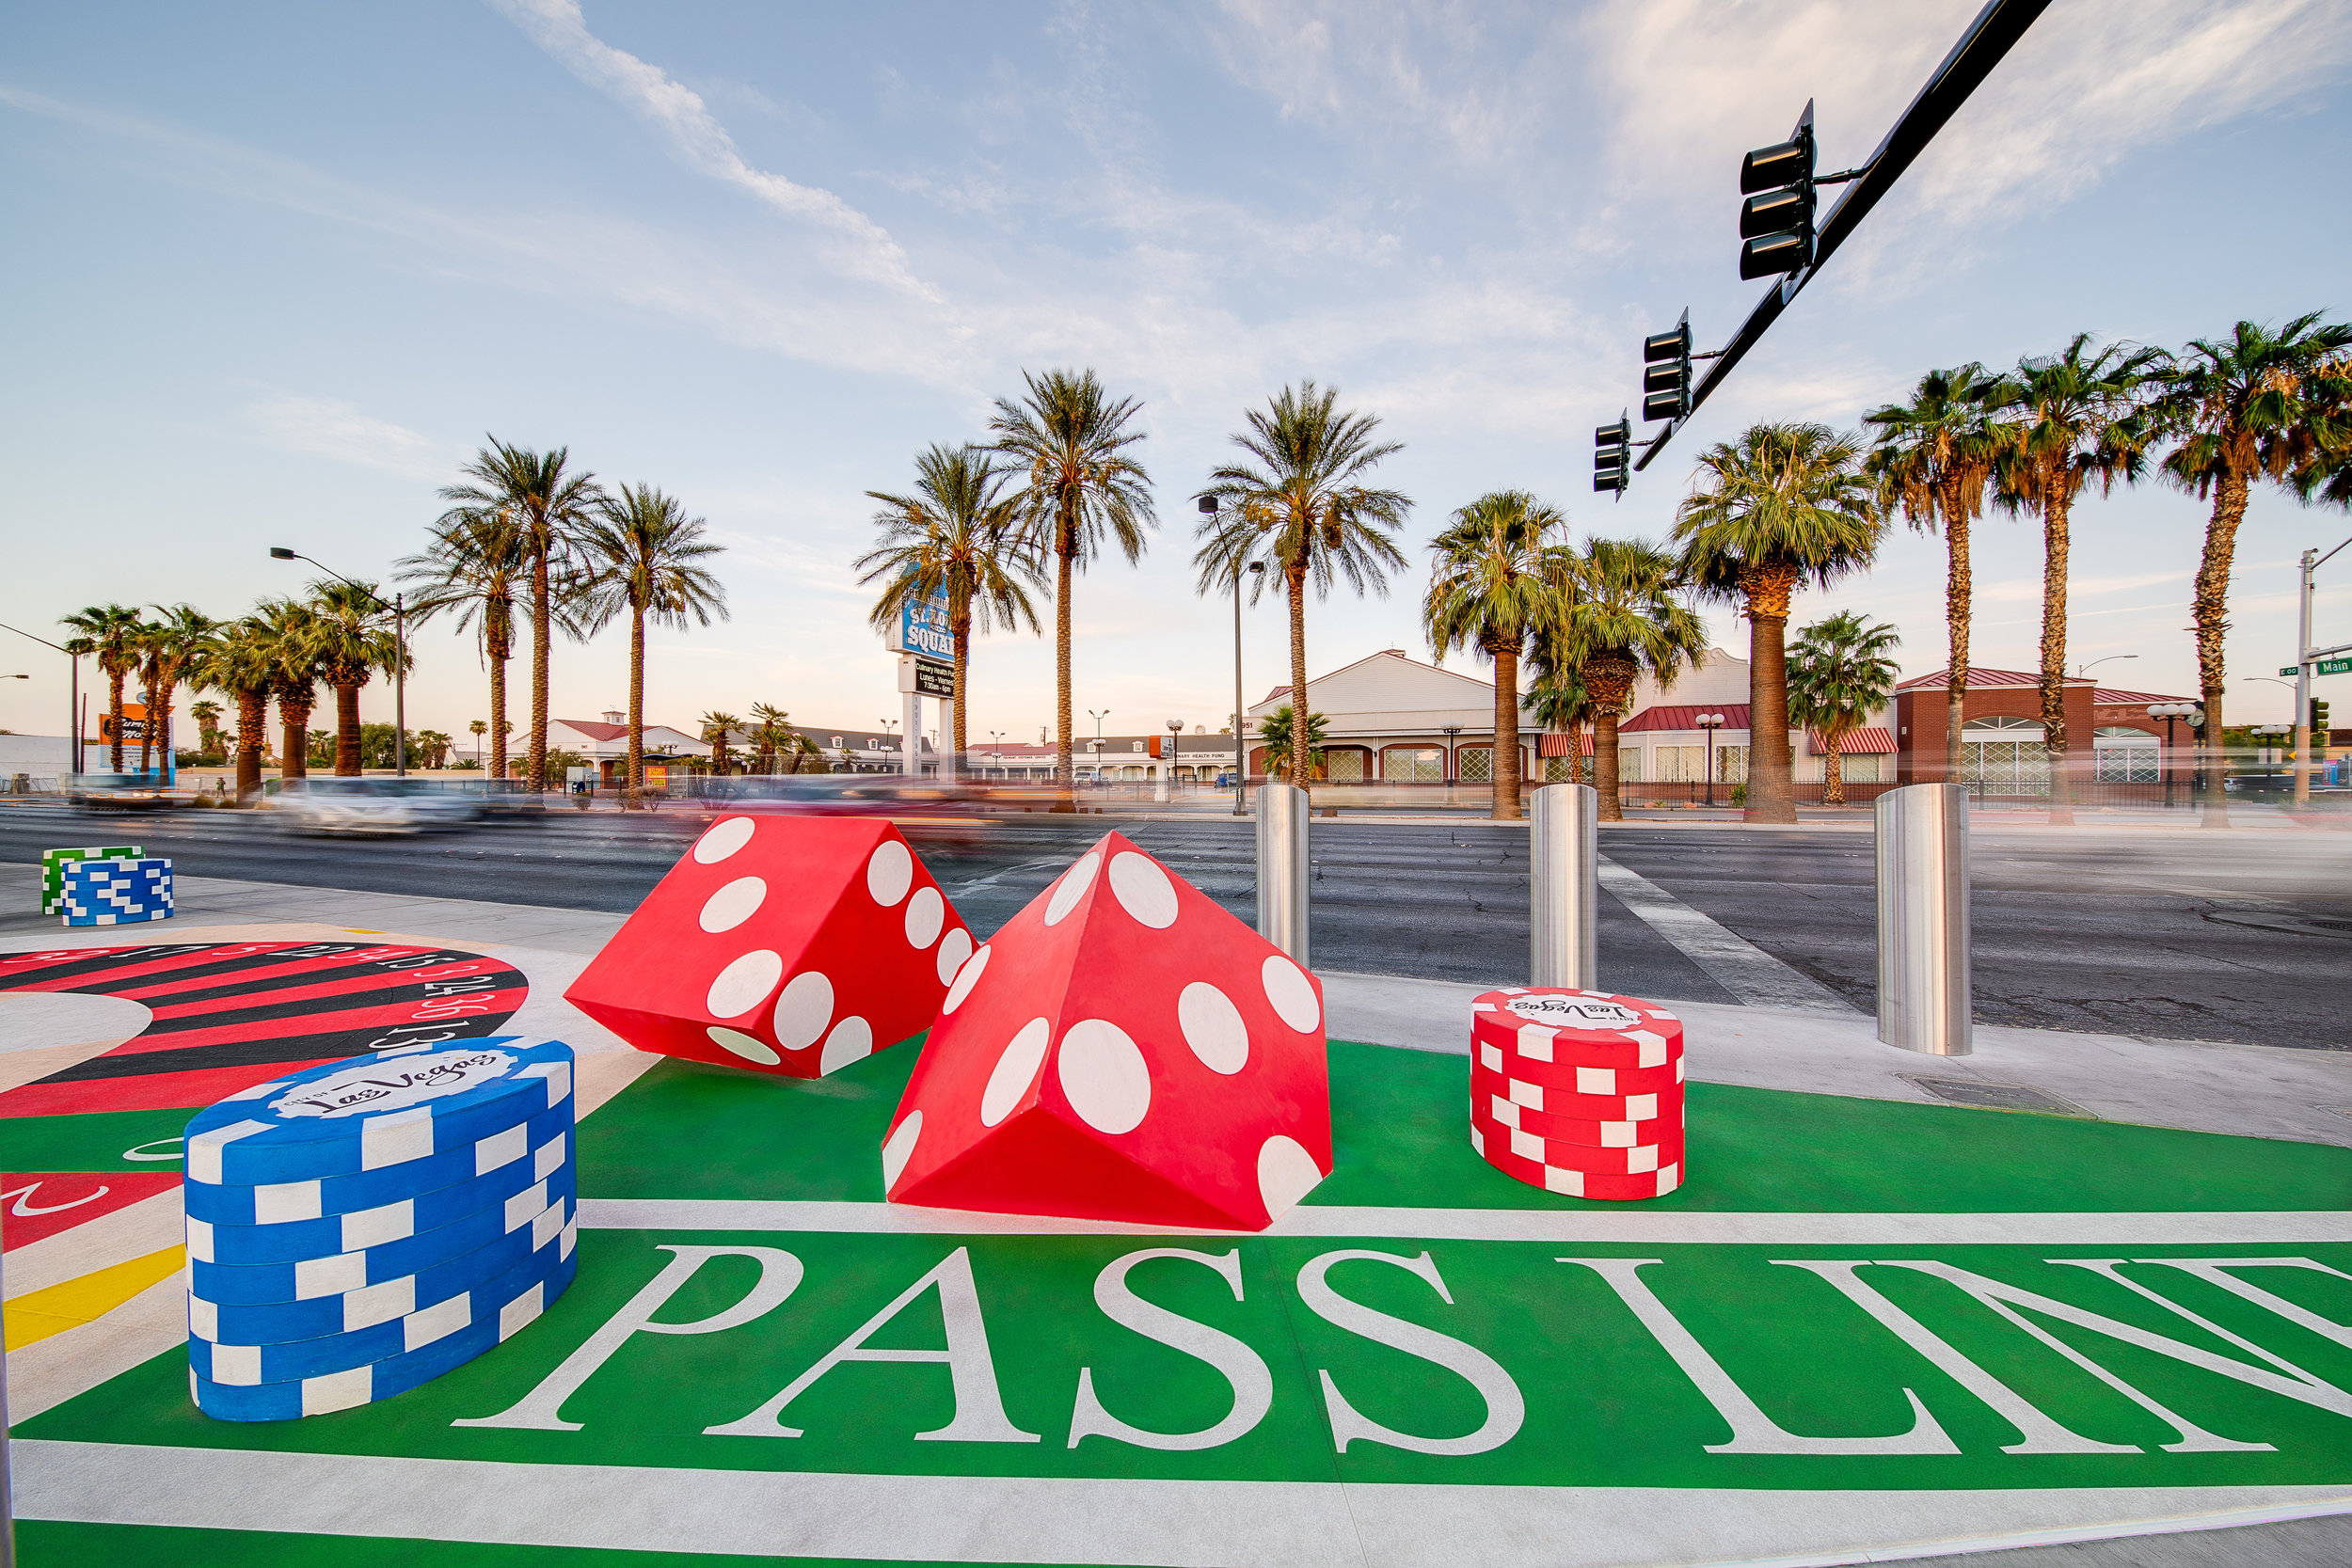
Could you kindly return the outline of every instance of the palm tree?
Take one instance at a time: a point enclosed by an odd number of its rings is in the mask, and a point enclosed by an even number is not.
[[[2043,523],[2045,551],[2041,656],[2041,711],[2049,784],[2049,819],[2054,825],[2073,823],[2064,692],[2067,647],[2069,529],[2072,501],[2094,479],[2106,495],[2118,478],[2134,483],[2143,470],[2150,434],[2139,410],[2144,386],[2165,361],[2161,351],[2118,343],[2090,354],[2086,332],[2054,356],[2024,360],[1995,395],[1999,409],[2012,418],[2002,427],[1995,473],[1995,493],[2006,509],[2038,511]]]
[[[279,758],[281,779],[307,777],[309,763],[309,726],[315,705],[316,689],[321,673],[322,626],[316,608],[308,602],[289,599],[263,600],[247,618],[271,657],[275,669],[270,690],[278,706],[281,739]]]
[[[160,743],[167,766],[173,754],[169,717],[176,689],[186,680],[189,668],[199,658],[220,625],[184,602],[175,606],[154,606],[161,619],[150,625],[144,671],[148,689],[148,737]],[[142,741],[142,771],[146,766],[147,739]]]
[[[589,472],[567,473],[568,449],[559,448],[540,454],[492,438],[461,471],[472,482],[443,488],[441,498],[455,504],[441,521],[445,524],[471,514],[504,512],[517,532],[530,573],[532,647],[532,714],[526,767],[533,789],[545,789],[548,706],[548,665],[553,629],[572,629],[559,601],[559,576],[571,552],[575,533],[585,524],[603,494]]]
[[[1134,399],[1112,400],[1091,371],[1025,373],[1025,400],[998,399],[990,423],[996,448],[1026,470],[1026,485],[1017,499],[1028,545],[1040,557],[1050,554],[1056,561],[1057,666],[1057,775],[1066,787],[1072,777],[1071,596],[1073,574],[1101,553],[1106,533],[1133,564],[1143,552],[1145,529],[1155,524],[1148,474],[1130,450],[1145,438],[1145,432],[1126,428],[1141,408]]]
[[[1790,720],[1819,734],[1824,748],[1823,805],[1845,805],[1842,786],[1841,741],[1891,700],[1899,667],[1889,653],[1900,641],[1894,626],[1868,623],[1853,611],[1841,611],[1804,628],[1788,652],[1788,672]]]
[[[949,778],[961,766],[966,745],[966,690],[972,630],[1016,629],[1024,621],[1034,634],[1041,626],[1023,583],[1039,581],[1041,560],[1035,535],[1020,531],[1021,499],[1002,496],[1009,472],[991,464],[983,451],[934,445],[916,458],[916,480],[913,495],[866,492],[883,507],[873,515],[883,543],[856,562],[862,583],[889,579],[870,616],[874,626],[887,627],[909,603],[922,603],[946,593],[954,664]],[[1063,670],[1067,671],[1067,612],[1060,619]],[[1064,679],[1061,706],[1067,719],[1069,687]]]
[[[1320,763],[1328,730],[1326,715],[1309,710],[1302,745],[1293,734],[1296,719],[1292,705],[1285,704],[1276,708],[1258,725],[1267,774],[1272,775],[1280,770],[1311,772]]]
[[[1252,557],[1263,557],[1271,570],[1252,584],[1253,599],[1268,576],[1280,576],[1290,610],[1291,696],[1303,706],[1307,700],[1306,586],[1311,578],[1319,598],[1327,597],[1336,576],[1360,594],[1367,585],[1386,596],[1386,572],[1407,564],[1392,540],[1413,504],[1404,494],[1362,483],[1372,468],[1402,448],[1402,443],[1375,441],[1377,417],[1336,410],[1337,388],[1320,388],[1310,379],[1275,396],[1266,409],[1247,412],[1248,430],[1231,437],[1251,460],[1217,468],[1202,496],[1234,503],[1203,521],[1197,531],[1203,542],[1195,556],[1200,593],[1221,592]],[[1292,756],[1292,784],[1305,788],[1308,767],[1303,751]]]
[[[1439,662],[1449,650],[1475,645],[1492,660],[1495,672],[1492,818],[1513,820],[1520,816],[1521,775],[1518,665],[1531,641],[1548,622],[1557,621],[1561,603],[1556,584],[1544,568],[1549,534],[1566,526],[1562,513],[1522,490],[1492,492],[1454,512],[1452,524],[1432,542],[1433,577],[1422,609],[1423,629]]]
[[[372,585],[330,579],[310,584],[311,636],[308,642],[315,659],[316,678],[335,691],[337,728],[335,775],[357,778],[362,771],[358,691],[376,671],[390,674],[402,665],[402,650],[392,631],[386,629],[387,607]]]
[[[1969,521],[1980,513],[1998,436],[1987,407],[1999,381],[1972,361],[1953,369],[1930,371],[1919,382],[1909,404],[1886,404],[1864,417],[1864,423],[1877,427],[1869,468],[1886,489],[1888,509],[1898,499],[1911,527],[1931,533],[1941,524],[1947,546],[1948,688],[1943,778],[1957,781],[1961,771],[1963,717],[1967,685],[1973,585],[1970,563]]]
[[[426,768],[437,769],[443,767],[453,743],[453,738],[445,733],[435,730],[421,730],[414,736],[421,760]]]
[[[191,684],[219,691],[235,705],[237,712],[236,792],[240,800],[246,800],[262,792],[261,768],[265,737],[266,707],[277,668],[265,626],[250,616],[218,629],[187,673]]]
[[[1596,719],[1597,709],[1579,670],[1572,664],[1552,665],[1544,658],[1545,644],[1551,639],[1539,639],[1534,662],[1536,676],[1529,690],[1528,711],[1547,732],[1565,734],[1569,737],[1569,784],[1582,783],[1582,734],[1585,726]],[[1563,607],[1563,623],[1567,616]]]
[[[490,729],[487,721],[477,719],[469,722],[468,726],[469,733],[475,737],[477,750],[477,763],[481,760],[484,748],[484,740]]]
[[[1622,822],[1617,728],[1639,677],[1646,673],[1662,690],[1707,651],[1706,629],[1699,617],[1675,596],[1685,586],[1676,557],[1650,540],[1590,540],[1577,566],[1579,592],[1566,605],[1552,657],[1577,670],[1590,694],[1596,728],[1594,762],[1600,819]]]
[[[215,754],[222,750],[223,739],[218,721],[222,709],[219,704],[207,699],[191,704],[191,715],[199,724],[200,749],[206,755]]]
[[[144,619],[138,608],[114,604],[93,606],[61,617],[61,624],[78,634],[64,646],[70,655],[95,655],[100,669],[108,678],[108,712],[111,731],[109,770],[121,772],[123,761],[123,689],[126,678],[137,669]]]
[[[2230,340],[2195,340],[2166,368],[2151,413],[2157,427],[2179,441],[2162,464],[2168,480],[2212,505],[2192,607],[2204,711],[2202,772],[2203,826],[2227,828],[2222,709],[2227,600],[2236,536],[2256,478],[2285,483],[2326,464],[2345,447],[2347,348],[2352,348],[2352,325],[2326,324],[2312,311],[2277,329],[2242,320]]]
[[[1735,444],[1718,444],[1699,457],[1699,483],[1678,510],[1674,538],[1683,546],[1682,571],[1701,593],[1740,606],[1751,627],[1751,752],[1747,821],[1796,822],[1786,678],[1786,627],[1794,591],[1808,583],[1822,587],[1871,561],[1884,528],[1869,482],[1862,472],[1858,439],[1816,423],[1763,424],[1753,427]]]
[[[702,719],[701,738],[712,746],[711,769],[714,776],[724,776],[726,772],[726,755],[729,736],[744,728],[742,720],[731,714],[721,712],[707,712]]]
[[[755,748],[754,767],[755,772],[765,776],[772,773],[778,751],[789,735],[787,712],[765,702],[753,705],[750,715],[752,727],[748,734]]]
[[[704,538],[705,522],[688,517],[678,500],[648,485],[637,485],[598,500],[593,514],[580,525],[576,543],[586,571],[576,598],[583,623],[598,627],[625,610],[630,617],[628,740],[623,809],[635,809],[643,787],[644,651],[646,623],[685,630],[690,618],[703,626],[728,615],[723,588],[702,562],[724,548]]]
[[[489,776],[501,779],[508,777],[507,738],[513,727],[507,717],[506,662],[512,657],[516,595],[527,591],[533,564],[529,541],[512,507],[453,510],[435,524],[433,544],[401,562],[404,580],[419,587],[408,612],[420,624],[445,610],[454,611],[459,629],[474,628],[489,677],[489,719],[484,727],[490,736]],[[567,606],[551,601],[551,610],[570,632]]]

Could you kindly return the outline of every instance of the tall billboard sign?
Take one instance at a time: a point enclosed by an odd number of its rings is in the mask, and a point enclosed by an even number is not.
[[[888,651],[952,661],[953,646],[949,623],[947,596],[944,589],[927,598],[909,597],[901,606],[900,615],[887,641]]]

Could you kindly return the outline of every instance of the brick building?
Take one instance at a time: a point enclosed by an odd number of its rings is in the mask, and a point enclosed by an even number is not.
[[[2048,790],[2038,673],[1975,668],[1969,670],[1963,719],[1961,782],[1987,795],[2038,796]],[[2154,784],[2162,777],[2165,747],[2174,747],[2176,768],[2190,742],[2187,731],[2175,723],[2169,742],[2167,721],[2149,717],[2148,706],[2195,699],[2099,687],[2088,677],[2066,678],[2064,705],[2071,754],[2090,763],[2089,778],[2105,783]],[[1903,785],[1944,779],[1944,738],[1949,702],[1949,672],[1940,671],[1899,684],[1894,707],[1897,781]]]

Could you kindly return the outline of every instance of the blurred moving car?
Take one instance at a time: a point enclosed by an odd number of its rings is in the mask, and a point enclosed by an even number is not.
[[[481,790],[447,786],[443,781],[396,778],[310,777],[286,781],[271,801],[287,831],[318,833],[404,833],[462,826],[483,817],[485,799]]]
[[[72,804],[97,810],[151,810],[173,803],[153,772],[101,772],[66,773],[61,783],[60,794]]]

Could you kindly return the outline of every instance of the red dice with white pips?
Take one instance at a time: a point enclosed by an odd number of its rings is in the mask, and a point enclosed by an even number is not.
[[[1325,1178],[1333,1164],[1321,985],[1285,954],[1116,832],[1095,845],[968,959],[947,992],[881,1151],[884,1182],[891,1201],[948,1208],[1243,1230],[1263,1229]]]
[[[1682,1024],[1672,1012],[1641,999],[1564,988],[1507,988],[1484,994],[1471,1004],[1470,1142],[1486,1162],[1518,1180],[1567,1196],[1630,1201],[1661,1196],[1678,1188],[1684,1173],[1684,1074]]]
[[[808,1079],[829,1073],[920,1032],[931,1022],[951,980],[974,948],[970,933],[896,826],[879,819],[739,815],[716,820],[564,992],[584,1013],[643,1051]]]

